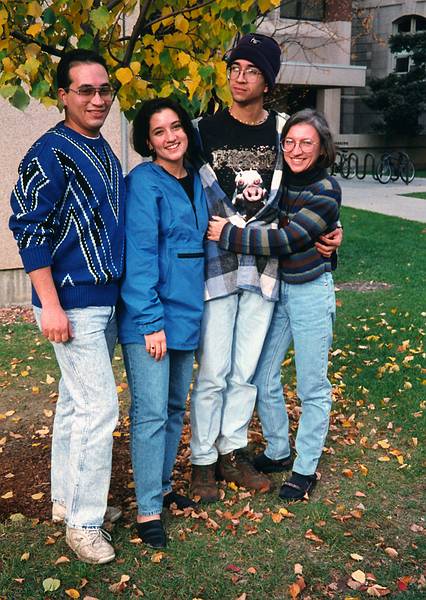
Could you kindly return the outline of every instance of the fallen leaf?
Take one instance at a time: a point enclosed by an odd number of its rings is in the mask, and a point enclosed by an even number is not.
[[[55,565],[63,564],[65,563],[69,563],[70,561],[71,560],[67,557],[65,556],[61,556],[55,561]]]
[[[14,494],[13,491],[9,491],[7,492],[0,497],[3,499],[9,499],[13,498]]]
[[[256,568],[252,567],[250,567],[247,569],[247,573],[254,574],[258,573],[257,572]]]
[[[229,564],[225,566],[225,571],[229,571],[232,572],[237,573],[241,572],[241,568],[233,564]]]
[[[43,492],[38,492],[40,493],[32,494],[31,497],[34,500],[39,500],[43,498],[44,494]]]
[[[343,475],[348,478],[352,478],[353,476],[353,471],[350,469],[343,469],[342,472]]]
[[[302,575],[303,571],[303,567],[300,563],[296,563],[294,566],[294,574],[298,575]]]
[[[151,562],[156,563],[160,563],[165,556],[166,556],[165,552],[155,552],[151,557]]]
[[[351,576],[353,580],[359,583],[364,584],[366,580],[366,576],[364,572],[360,570],[355,570],[351,575]]]
[[[398,557],[398,553],[394,548],[390,547],[386,547],[384,550],[385,553],[392,558],[396,558]]]
[[[318,537],[315,533],[313,533],[312,529],[309,529],[305,534],[305,538],[311,541],[313,541],[320,544],[324,543],[322,539]]]
[[[71,598],[74,599],[76,599],[80,598],[80,594],[77,589],[72,588],[68,588],[70,589],[65,590],[65,594]]]
[[[44,578],[42,585],[43,585],[43,589],[47,592],[54,591],[58,590],[61,584],[60,580],[53,578],[46,578],[45,580]]]
[[[21,556],[20,560],[23,561],[28,561],[30,556],[30,553],[28,552],[24,552]]]
[[[356,553],[352,553],[351,555],[350,553],[350,557],[354,560],[358,561],[362,561],[363,560],[363,556],[360,555]]]
[[[387,595],[391,593],[391,590],[382,586],[378,584],[375,584],[367,588],[367,595],[375,597],[382,597]]]
[[[48,373],[46,376],[45,382],[49,385],[55,382],[55,378],[51,376]]]
[[[288,589],[290,597],[293,600],[297,598],[300,594],[301,593],[301,589],[297,583],[292,583],[289,587]]]

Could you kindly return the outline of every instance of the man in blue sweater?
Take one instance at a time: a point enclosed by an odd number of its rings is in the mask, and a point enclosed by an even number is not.
[[[119,161],[99,132],[112,106],[113,94],[104,59],[90,50],[73,50],[62,57],[57,70],[58,96],[65,109],[65,119],[47,132],[33,144],[19,167],[19,177],[11,197],[12,214],[9,225],[17,242],[23,264],[31,279],[34,310],[37,322],[44,336],[52,343],[61,372],[59,395],[53,429],[51,478],[52,516],[54,521],[66,520],[66,541],[81,561],[97,564],[111,561],[116,556],[109,537],[101,528],[105,518],[116,521],[121,511],[106,506],[110,481],[113,433],[118,417],[116,386],[111,366],[111,358],[116,338],[115,308],[123,266],[124,242],[124,182]]]

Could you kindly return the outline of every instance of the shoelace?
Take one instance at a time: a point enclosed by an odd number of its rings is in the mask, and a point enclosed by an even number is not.
[[[112,538],[110,534],[105,530],[103,528],[99,528],[99,529],[88,530],[90,531],[89,535],[91,539],[91,543],[92,545],[95,543],[99,536],[102,536],[107,542],[111,542]]]

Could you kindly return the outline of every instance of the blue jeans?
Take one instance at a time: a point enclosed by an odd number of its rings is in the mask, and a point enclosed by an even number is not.
[[[215,463],[219,454],[226,454],[247,445],[248,428],[253,412],[256,400],[256,388],[252,382],[274,307],[274,303],[265,300],[258,294],[245,291],[239,294],[234,294],[206,302],[202,322],[200,347],[197,353],[198,370],[191,398],[191,425],[192,429],[191,450],[191,463],[197,465],[207,465]]]
[[[118,404],[116,386],[111,365],[111,360],[117,336],[117,331],[114,307],[93,307],[67,310],[66,314],[71,324],[74,337],[66,343],[52,343],[61,372],[58,398],[53,428],[51,478],[51,500],[67,506],[66,521],[71,528],[94,528],[102,525],[107,504],[107,499],[110,482],[113,438],[112,434],[118,419]],[[40,326],[41,309],[33,307],[37,322]]]
[[[131,455],[138,507],[138,514],[147,516],[161,513],[163,505],[163,495],[172,490],[171,479],[181,434],[186,401],[192,377],[193,361],[193,351],[168,350],[164,360],[155,361],[147,352],[144,344],[122,344],[125,365],[131,394],[130,416],[131,420]]]
[[[328,429],[331,404],[331,386],[327,377],[328,361],[328,354],[332,341],[335,306],[334,286],[331,274],[326,272],[313,281],[301,284],[289,284],[281,281],[280,299],[276,306],[255,375],[254,382],[258,389],[257,408],[267,446],[264,453],[272,460],[277,460],[288,456],[290,452],[289,439],[289,422],[284,402],[281,378],[281,364],[292,341],[294,345],[297,380],[297,394],[300,401],[302,410],[295,443],[297,454],[293,469],[299,474],[310,475],[315,473],[323,448]]]

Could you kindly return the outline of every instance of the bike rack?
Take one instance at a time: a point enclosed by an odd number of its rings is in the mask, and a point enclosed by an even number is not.
[[[370,166],[372,177],[381,183],[385,184],[391,181],[397,181],[399,177],[407,185],[415,178],[415,168],[411,159],[407,153],[403,152],[384,152],[378,160],[371,152],[365,153],[362,165],[358,156],[354,151],[349,153],[347,149],[339,149],[336,153],[336,157],[331,169],[331,175],[338,173],[345,179],[356,177],[361,180],[365,178]]]

